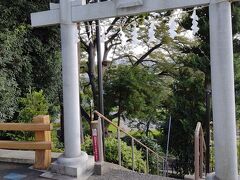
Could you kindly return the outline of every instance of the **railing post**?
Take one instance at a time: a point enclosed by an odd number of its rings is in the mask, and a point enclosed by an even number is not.
[[[103,141],[102,137],[103,139],[102,130],[102,122],[100,116],[98,119],[98,135],[99,149],[99,161],[102,162],[104,161],[104,158],[103,151],[104,153],[103,148]]]
[[[117,131],[118,145],[118,156],[119,164],[121,167],[121,143],[120,134],[120,130],[118,127]]]
[[[156,160],[157,164],[157,175],[159,175],[159,156],[157,155],[156,154],[157,158]]]
[[[194,154],[195,160],[194,158],[195,173],[195,180],[198,180],[199,178],[199,136],[198,131],[195,131],[195,135],[194,146],[195,150],[194,151],[195,156]]]
[[[165,169],[165,159],[163,159],[162,162],[162,175],[165,176],[166,176]]]
[[[97,152],[95,153],[99,153],[96,155],[98,156],[97,161],[101,163],[102,162],[104,161],[103,156],[103,152],[102,137],[101,119],[100,117],[97,121],[92,121],[92,131],[92,135],[94,135],[93,133],[97,133]]]
[[[147,170],[146,168],[147,172],[148,175],[149,172],[149,156],[148,158],[149,154],[149,151],[147,147],[146,149],[146,166]]]
[[[132,149],[132,169],[134,172],[134,139],[132,137],[131,141]]]
[[[203,176],[203,133],[201,128],[200,133],[200,138],[199,136],[200,140],[199,139],[200,143],[200,163],[199,161],[200,165],[200,169],[199,167],[200,174],[200,178],[204,177]]]
[[[39,169],[46,169],[50,166],[51,162],[51,150],[36,150],[35,153],[35,161],[34,168]],[[40,141],[51,142],[51,131],[36,131],[35,134],[35,141]],[[42,116],[37,116],[33,118],[33,123],[37,123],[50,124],[50,119],[48,115],[40,115]]]
[[[92,140],[93,150],[94,158],[95,162],[99,162],[100,160],[100,152],[99,154],[100,150],[99,143],[99,137],[98,139],[99,134],[98,121],[91,121],[92,135]]]

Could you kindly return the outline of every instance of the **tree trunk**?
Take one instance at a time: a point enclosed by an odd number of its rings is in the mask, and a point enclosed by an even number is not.
[[[146,135],[148,138],[149,134],[150,123],[150,119],[147,123],[146,128]]]
[[[118,121],[117,125],[120,126],[121,116],[121,114],[119,110],[118,113]]]
[[[94,109],[96,109],[98,101],[96,80],[96,76],[95,67],[96,67],[95,60],[96,53],[95,52],[96,50],[94,45],[91,41],[88,48],[89,57],[88,55],[88,74],[91,87],[93,93]]]

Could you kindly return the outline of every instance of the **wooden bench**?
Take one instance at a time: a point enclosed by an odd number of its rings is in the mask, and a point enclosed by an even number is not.
[[[0,123],[0,130],[5,131],[30,131],[35,132],[35,141],[33,142],[29,142],[9,141],[1,140],[0,143],[0,149],[25,150],[35,150],[35,161],[34,168],[39,169],[46,169],[50,166],[51,162],[51,133],[52,127],[50,123],[50,119],[48,115],[40,115],[42,116],[37,116],[33,118],[33,123]]]

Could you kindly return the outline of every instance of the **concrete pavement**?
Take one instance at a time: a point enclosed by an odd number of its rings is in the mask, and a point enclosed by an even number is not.
[[[39,177],[42,172],[34,170],[29,169],[30,164],[22,164],[12,163],[0,162],[0,180],[47,180],[44,178]]]
[[[34,164],[34,158],[35,156],[34,151],[4,150],[0,149],[0,180],[46,180],[46,178],[44,178],[40,177],[40,175],[47,171],[39,171],[31,169],[28,168]],[[106,170],[103,175],[99,176],[95,175],[91,176],[88,180],[173,180],[170,178],[162,177],[158,176],[150,175],[143,174],[131,171],[117,165],[109,163],[105,163],[106,169]],[[61,155],[61,153],[52,153],[53,160],[54,159],[55,159]],[[59,176],[59,179],[63,180],[67,180],[64,178]],[[67,179],[76,180],[75,178],[67,178]]]

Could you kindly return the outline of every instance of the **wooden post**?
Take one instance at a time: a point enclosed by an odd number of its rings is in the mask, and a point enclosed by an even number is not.
[[[51,162],[51,150],[36,150],[35,153],[35,161],[34,168],[39,169],[46,169],[50,166]],[[51,131],[36,131],[35,134],[35,141],[37,142],[41,141],[47,142],[51,142]],[[33,118],[33,123],[37,123],[50,124],[50,119],[48,115],[41,115]]]

